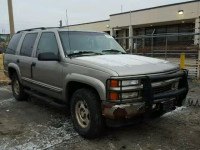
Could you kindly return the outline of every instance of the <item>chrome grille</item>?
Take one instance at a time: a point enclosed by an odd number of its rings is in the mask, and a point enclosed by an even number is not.
[[[153,93],[156,94],[164,92],[169,91],[172,89],[172,84],[168,84],[168,85],[156,87],[153,88]]]
[[[174,78],[176,79],[164,80],[166,81],[152,83],[153,91],[154,95],[155,94],[166,92],[171,90],[175,88],[174,87],[175,83],[179,82],[179,79],[181,78]]]

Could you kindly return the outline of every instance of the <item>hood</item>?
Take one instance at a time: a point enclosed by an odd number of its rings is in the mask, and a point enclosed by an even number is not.
[[[140,56],[136,55],[122,54],[120,54],[116,55],[107,55],[87,56],[74,58],[77,59],[80,61],[83,61],[88,63],[93,64],[96,66],[98,66],[106,68],[116,72],[120,76],[139,75],[145,74],[149,74],[165,72],[174,70],[178,68],[178,65],[173,64],[167,61],[153,58],[149,57]]]

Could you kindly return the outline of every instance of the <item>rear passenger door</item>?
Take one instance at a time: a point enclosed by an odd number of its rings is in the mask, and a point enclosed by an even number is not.
[[[30,33],[26,34],[21,47],[19,54],[19,56],[16,61],[17,61],[18,64],[20,68],[20,71],[22,79],[26,81],[27,80],[31,78],[31,67],[32,61],[33,57],[32,59],[32,54],[34,47],[34,46],[38,33]]]

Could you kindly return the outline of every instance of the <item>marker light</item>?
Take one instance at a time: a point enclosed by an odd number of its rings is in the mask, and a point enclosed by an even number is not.
[[[184,13],[184,11],[183,10],[179,10],[178,13],[179,15],[183,15]]]
[[[111,80],[110,83],[110,87],[119,87],[119,82],[116,80]]]
[[[116,92],[112,92],[109,94],[110,100],[119,100],[119,94]]]

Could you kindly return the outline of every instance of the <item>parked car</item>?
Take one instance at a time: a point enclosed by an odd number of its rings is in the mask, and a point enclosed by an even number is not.
[[[8,34],[0,34],[0,54],[4,53],[8,45],[8,43],[10,39],[10,35]]]
[[[139,117],[144,118],[148,118],[153,114],[161,115],[168,111],[172,111],[177,106],[181,106],[186,96],[188,91],[187,74],[187,70],[180,70],[178,65],[173,64],[167,61],[148,57],[127,54],[121,46],[111,36],[106,33],[101,32],[79,31],[70,31],[64,28],[41,28],[37,29],[31,29],[17,32],[12,38],[8,46],[4,59],[5,73],[12,81],[12,89],[15,99],[19,101],[26,100],[28,96],[33,96],[47,100],[53,100],[57,102],[62,102],[70,107],[71,115],[75,130],[82,136],[86,138],[91,138],[96,137],[103,133],[105,125],[116,126],[132,123],[134,119]]]

